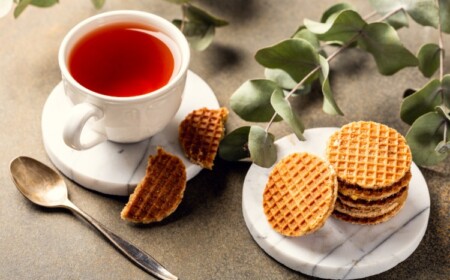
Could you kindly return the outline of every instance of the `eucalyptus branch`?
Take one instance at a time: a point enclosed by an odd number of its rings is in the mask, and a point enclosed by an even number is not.
[[[374,22],[381,22],[392,16],[397,13],[403,10],[405,10],[401,7],[399,8],[398,8],[386,14],[382,17],[376,21]]]
[[[443,37],[442,30],[440,12],[438,15],[438,35],[439,37],[438,42],[440,50],[439,73],[439,80],[442,81],[444,73],[444,52]],[[439,10],[439,2],[440,1],[436,0],[436,3]],[[444,99],[442,99],[443,101],[444,103]]]

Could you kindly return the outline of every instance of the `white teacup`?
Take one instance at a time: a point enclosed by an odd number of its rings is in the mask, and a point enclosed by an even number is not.
[[[146,12],[123,10],[103,13],[89,18],[81,22],[71,29],[62,41],[59,51],[59,64],[62,74],[62,78],[66,95],[74,105],[65,124],[63,135],[64,140],[67,145],[78,150],[88,149],[107,140],[122,143],[131,143],[141,141],[154,135],[164,129],[179,109],[182,99],[190,57],[190,50],[185,36],[170,22],[158,16]],[[170,80],[160,88],[144,94],[128,97],[109,96],[89,89],[78,82],[69,71],[68,62],[70,53],[76,43],[86,35],[100,27],[110,24],[115,24],[121,22],[134,23],[148,26],[163,33],[173,41],[175,45],[170,48],[174,58],[174,69]]]

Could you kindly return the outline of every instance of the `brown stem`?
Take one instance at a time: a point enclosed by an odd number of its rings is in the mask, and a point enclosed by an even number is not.
[[[438,39],[440,51],[440,58],[439,77],[440,81],[442,81],[444,73],[444,52],[443,37],[441,24],[441,20],[440,13],[438,15],[438,31],[439,39]],[[439,3],[439,2],[440,1],[436,0],[437,8],[438,6],[438,11],[440,10]]]

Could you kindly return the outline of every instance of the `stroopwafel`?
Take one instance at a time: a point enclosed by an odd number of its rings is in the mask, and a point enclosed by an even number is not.
[[[186,185],[186,172],[185,167],[181,159],[169,153],[165,152],[162,148],[158,148],[156,156],[150,156],[149,158],[145,176],[130,196],[129,201],[122,210],[121,214],[121,218],[125,220],[137,223],[148,223],[160,221],[174,212],[180,203],[183,197]]]
[[[407,193],[406,193],[402,195],[402,199],[400,200],[395,208],[389,212],[382,214],[378,216],[368,217],[357,217],[344,213],[341,212],[335,209],[334,213],[333,211],[333,216],[341,220],[352,223],[356,224],[373,225],[388,221],[390,219],[396,215],[398,214],[398,213],[404,205],[407,197]]]
[[[335,201],[337,196],[337,180],[335,172],[328,163],[316,156],[306,153],[294,153],[287,156],[275,165],[269,176],[263,195],[263,204],[264,212],[269,223],[276,231],[286,236],[299,236],[311,233],[322,227],[334,208]]]
[[[225,124],[228,114],[228,110],[223,107],[217,110],[205,108],[192,111],[181,123],[179,127],[179,142],[187,158],[192,162],[199,165],[204,168],[212,169],[215,157],[216,157],[219,145],[221,140],[224,136],[225,132]]]
[[[410,170],[412,155],[404,137],[394,129],[379,123],[363,121],[346,124],[331,136],[327,144],[327,157],[337,173],[338,179],[348,184],[357,185],[362,188],[372,189],[386,187],[392,185],[400,180]]]

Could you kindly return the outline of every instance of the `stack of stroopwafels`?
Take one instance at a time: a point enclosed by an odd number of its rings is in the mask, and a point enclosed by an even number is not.
[[[336,175],[331,166],[323,160],[311,154],[305,153],[294,153],[287,156],[275,165],[270,175],[263,194],[263,204],[264,212],[269,223],[274,230],[286,236],[300,236],[314,232],[323,226],[326,220],[331,214],[333,210],[337,195],[337,180]]]
[[[337,173],[338,181],[338,196],[333,215],[339,219],[358,224],[377,224],[388,220],[397,214],[405,203],[407,195],[409,182],[411,178],[410,168],[412,160],[411,152],[404,137],[395,130],[385,125],[373,122],[360,121],[347,124],[331,136],[327,145],[327,158]]]

